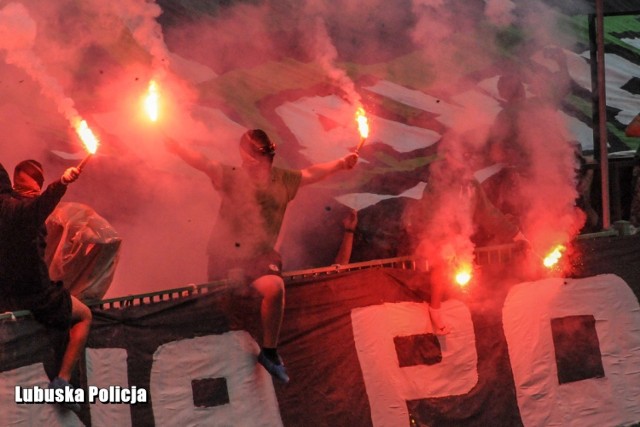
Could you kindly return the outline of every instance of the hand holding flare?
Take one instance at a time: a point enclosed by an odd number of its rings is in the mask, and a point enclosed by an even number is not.
[[[65,185],[67,185],[77,180],[81,172],[81,170],[77,167],[71,167],[67,169],[66,169],[61,178],[61,182]]]
[[[545,268],[549,269],[553,269],[558,263],[563,256],[565,251],[567,250],[567,247],[561,244],[558,244],[544,257],[532,250],[532,252],[535,256],[541,260]],[[525,237],[521,231],[513,238],[514,243],[520,242],[524,242],[528,247],[532,249],[532,245],[530,241]]]

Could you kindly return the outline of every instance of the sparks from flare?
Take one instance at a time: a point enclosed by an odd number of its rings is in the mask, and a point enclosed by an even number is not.
[[[356,112],[356,121],[358,125],[358,129],[361,138],[359,143],[356,149],[356,154],[361,149],[369,135],[369,128],[368,119],[365,110],[361,107],[359,107]]]
[[[563,255],[563,254],[566,249],[565,245],[558,245],[543,259],[543,265],[547,268],[551,268],[555,266],[559,261]]]
[[[144,100],[144,108],[149,118],[152,122],[157,122],[159,115],[159,105],[160,97],[157,84],[155,80],[151,80],[148,88],[147,95]]]

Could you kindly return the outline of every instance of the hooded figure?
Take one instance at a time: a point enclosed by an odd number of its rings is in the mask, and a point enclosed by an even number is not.
[[[2,305],[5,310],[11,310],[29,308],[37,319],[43,323],[62,329],[68,328],[70,324],[70,301],[68,296],[62,295],[57,286],[52,285],[44,259],[44,226],[46,219],[56,206],[66,191],[66,184],[62,179],[51,183],[41,195],[37,181],[38,171],[31,163],[21,162],[22,167],[15,169],[20,182],[29,182],[28,186],[19,187],[25,194],[18,192],[12,192],[11,183],[5,169],[1,167],[0,174],[0,258],[0,293],[3,297]],[[52,301],[57,308],[61,303],[65,310],[51,309]],[[32,172],[37,178],[28,178]]]
[[[14,172],[14,191],[24,197],[31,198],[40,194],[44,181],[44,175],[42,165],[35,160],[25,160],[16,165]]]
[[[61,178],[53,182],[40,194],[40,190],[44,180],[41,165],[35,161],[29,160],[21,163],[16,168],[16,191],[12,194],[10,181],[6,170],[0,164],[0,311],[27,309],[31,311],[35,319],[49,327],[69,331],[69,341],[66,347],[58,374],[49,385],[49,388],[66,389],[71,387],[68,381],[86,342],[91,322],[91,312],[87,307],[76,299],[62,286],[62,282],[52,282],[44,258],[45,243],[43,239],[44,222],[55,208],[66,191],[67,185],[78,178],[80,171],[76,168],[68,168]],[[77,412],[81,407],[76,403],[65,403],[65,406]]]

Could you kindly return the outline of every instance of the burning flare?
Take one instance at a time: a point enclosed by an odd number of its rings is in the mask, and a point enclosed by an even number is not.
[[[360,106],[356,112],[356,121],[358,125],[358,130],[360,134],[361,138],[360,142],[356,148],[356,152],[358,152],[364,144],[369,134],[369,128],[368,119],[365,110]]]
[[[75,128],[76,132],[84,145],[87,152],[91,155],[96,153],[99,141],[87,124],[86,120],[81,119],[76,125]]]
[[[158,121],[159,113],[159,98],[160,98],[157,84],[155,80],[151,80],[148,88],[147,95],[144,101],[144,108],[150,120],[154,122]]]
[[[78,119],[76,124],[74,127],[85,148],[88,153],[87,155],[76,168],[82,170],[85,165],[92,156],[97,150],[99,142],[98,138],[97,138],[89,127],[86,121],[82,119]]]
[[[559,261],[563,255],[564,251],[566,251],[566,247],[563,245],[558,245],[544,258],[543,262],[544,266],[549,269],[555,266]]]
[[[454,276],[455,281],[459,286],[463,287],[467,285],[470,281],[472,277],[472,269],[470,265],[464,264],[459,267],[455,273],[455,278]]]
[[[358,124],[358,130],[362,139],[366,139],[369,135],[369,128],[368,119],[365,110],[360,106],[356,112],[356,121]]]

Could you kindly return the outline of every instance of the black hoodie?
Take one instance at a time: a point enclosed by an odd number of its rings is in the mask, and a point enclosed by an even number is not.
[[[48,269],[44,261],[44,246],[39,242],[40,230],[44,226],[46,219],[55,208],[66,191],[66,187],[59,180],[51,183],[41,195],[28,199],[18,199],[12,196],[11,182],[5,169],[0,163],[0,298],[4,295],[37,294],[45,286],[50,286],[51,282],[48,273]]]

